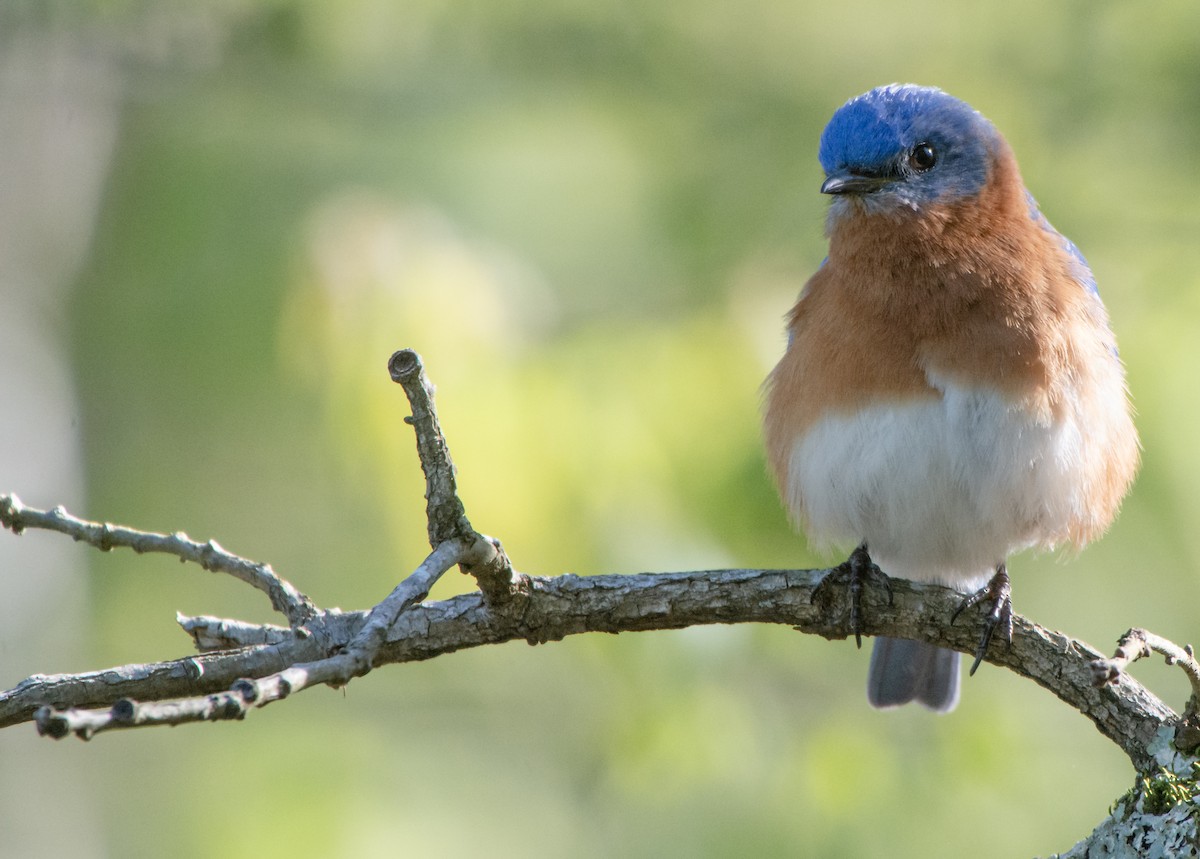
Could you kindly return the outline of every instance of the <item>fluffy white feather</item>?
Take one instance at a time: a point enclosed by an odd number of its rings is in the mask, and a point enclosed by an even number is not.
[[[816,422],[795,444],[790,458],[787,489],[791,510],[798,511],[814,544],[825,547],[853,545],[866,540],[872,557],[886,573],[917,581],[934,581],[965,589],[980,588],[1010,553],[1032,545],[1052,546],[1067,539],[1071,522],[1087,512],[1085,496],[1104,451],[1084,438],[1079,402],[1070,402],[1058,420],[1024,409],[994,390],[940,384],[941,398],[873,406],[851,415],[829,415]]]

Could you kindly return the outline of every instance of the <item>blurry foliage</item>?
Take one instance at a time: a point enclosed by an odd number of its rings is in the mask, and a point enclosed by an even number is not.
[[[1200,290],[1197,21],[1192,0],[1133,6],[1113,3],[906,4],[652,3],[250,0],[170,5],[130,2],[12,4],[8,20],[72,33],[129,66],[123,130],[91,254],[68,314],[89,466],[90,516],[200,535],[272,564],[322,603],[358,607],[378,599],[425,554],[421,481],[401,394],[384,371],[392,350],[410,346],[425,355],[472,523],[503,540],[518,568],[536,574],[817,564],[782,516],[756,438],[758,385],[782,347],[782,316],[824,253],[815,146],[823,122],[845,98],[892,79],[937,84],[978,106],[1007,134],[1046,213],[1090,256],[1128,363],[1146,450],[1143,475],[1114,532],[1076,561],[1021,557],[1014,565],[1018,610],[1104,648],[1133,623],[1186,642],[1196,627],[1200,458],[1194,443]],[[383,671],[338,693],[308,693],[232,726],[117,737],[44,754],[76,754],[159,787],[148,795],[114,791],[103,799],[112,855],[197,854],[215,838],[240,855],[636,855],[1005,856],[1064,849],[1091,829],[1132,775],[1117,750],[1033,685],[984,667],[951,717],[869,711],[861,694],[866,654],[778,629],[722,628],[491,649]],[[74,670],[183,652],[172,610],[272,619],[246,588],[150,559],[93,556],[96,649]],[[230,789],[229,769],[268,772],[267,780]],[[1182,705],[1183,683],[1163,672],[1158,691]],[[453,578],[435,596],[469,585]]]

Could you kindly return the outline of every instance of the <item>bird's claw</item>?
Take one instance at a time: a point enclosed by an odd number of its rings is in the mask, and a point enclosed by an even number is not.
[[[951,625],[964,610],[986,601],[991,603],[991,607],[984,619],[984,629],[975,653],[975,658],[968,675],[973,675],[986,654],[994,632],[999,628],[1002,638],[1011,646],[1013,629],[1013,615],[1011,599],[1011,583],[1004,564],[1000,564],[994,575],[984,587],[966,597],[950,618]]]
[[[865,583],[873,583],[886,589],[888,596],[888,604],[893,605],[893,592],[890,579],[871,559],[866,546],[862,545],[855,549],[846,561],[830,570],[813,590],[811,601],[815,602],[831,584],[844,582],[848,585],[850,601],[849,622],[854,635],[857,647],[861,649],[861,626],[860,622],[862,594]]]

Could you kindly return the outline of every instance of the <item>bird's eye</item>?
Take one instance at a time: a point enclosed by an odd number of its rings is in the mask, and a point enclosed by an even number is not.
[[[932,168],[937,162],[937,153],[933,145],[927,142],[923,142],[916,145],[909,154],[908,161],[909,165],[918,172],[925,172]]]

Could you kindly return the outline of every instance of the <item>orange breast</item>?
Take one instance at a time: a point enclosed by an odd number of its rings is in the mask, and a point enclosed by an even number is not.
[[[875,214],[862,208],[831,220],[829,258],[810,280],[789,317],[790,346],[768,380],[764,425],[770,463],[780,486],[785,486],[791,448],[816,420],[829,413],[850,414],[868,404],[940,397],[938,382],[985,387],[1011,397],[1014,403],[1050,418],[1062,407],[1064,383],[1087,358],[1071,337],[1081,319],[1093,320],[1092,296],[1073,278],[1072,262],[1054,235],[1032,220],[1014,160],[1005,151],[980,197],[968,204],[947,205],[929,213]]]

